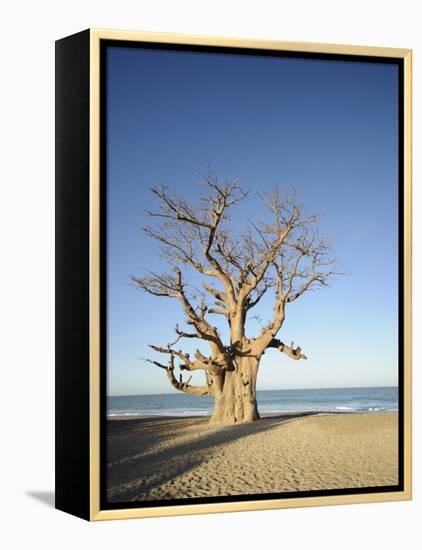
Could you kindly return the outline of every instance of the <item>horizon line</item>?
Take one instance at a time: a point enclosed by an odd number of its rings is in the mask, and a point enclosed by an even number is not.
[[[311,387],[289,388],[260,389],[257,390],[257,392],[262,391],[287,391],[310,390],[322,390],[345,389],[361,389],[384,388],[399,388],[398,384],[394,385],[381,385],[359,386],[343,386],[321,387]],[[154,393],[144,393],[122,394],[107,394],[106,397],[125,397],[146,396],[169,395],[181,395],[181,392],[158,392]],[[198,397],[203,397],[201,396],[195,396]]]

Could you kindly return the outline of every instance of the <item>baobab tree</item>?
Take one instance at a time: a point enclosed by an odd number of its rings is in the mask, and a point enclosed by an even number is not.
[[[180,302],[185,318],[184,326],[175,326],[176,339],[165,345],[149,345],[164,360],[146,359],[150,363],[165,370],[170,384],[179,391],[198,396],[213,395],[216,403],[210,422],[225,424],[251,422],[259,419],[256,395],[257,375],[262,356],[269,350],[277,350],[295,361],[307,359],[299,346],[288,345],[276,337],[284,323],[288,307],[310,290],[326,285],[335,272],[335,263],[327,243],[319,237],[316,226],[317,216],[305,214],[303,206],[296,201],[296,195],[276,190],[270,195],[256,199],[266,204],[267,221],[247,221],[245,230],[236,236],[231,229],[231,211],[248,197],[236,181],[222,183],[214,177],[207,177],[204,181],[206,192],[196,204],[170,192],[167,187],[154,187],[150,189],[158,201],[157,210],[146,212],[149,217],[158,219],[152,225],[142,228],[146,235],[160,243],[161,254],[170,267],[169,271],[164,273],[149,272],[146,276],[132,278],[136,287],[154,296],[174,299]],[[245,330],[247,318],[266,293],[272,292],[274,301],[272,320],[254,337],[247,337]],[[192,356],[175,347],[182,339],[198,339],[209,343],[209,356],[198,351]],[[204,279],[201,292],[191,290],[186,277],[189,268],[194,270]],[[192,374],[185,380],[181,371],[193,372],[199,370],[205,374],[205,383],[201,386],[191,385]],[[214,315],[223,316],[227,323],[227,342],[212,321]]]

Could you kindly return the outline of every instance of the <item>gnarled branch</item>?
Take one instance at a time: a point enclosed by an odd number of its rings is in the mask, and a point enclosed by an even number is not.
[[[301,351],[301,347],[294,348],[294,342],[291,342],[291,345],[289,346],[278,339],[272,339],[267,347],[270,348],[275,348],[284,353],[288,355],[291,359],[298,360],[302,359],[306,360],[308,358]]]
[[[181,375],[178,381],[174,375],[174,367],[169,367],[167,370],[167,376],[172,386],[176,389],[185,393],[202,396],[205,395],[213,395],[213,390],[212,385],[202,386],[193,386],[189,385],[191,377],[189,378],[187,382],[184,382]]]
[[[176,389],[185,393],[196,395],[214,395],[214,390],[212,380],[207,376],[207,386],[191,386],[190,383],[192,377],[189,377],[187,381],[184,381],[181,373],[178,381],[174,374],[175,364],[174,360],[176,356],[181,356],[182,354],[173,350],[167,350],[164,348],[160,348],[153,346],[149,346],[157,351],[170,354],[169,362],[168,366],[153,360],[145,359],[145,361],[166,370],[167,376],[172,386]],[[192,362],[189,364],[193,367],[187,370],[194,370]]]

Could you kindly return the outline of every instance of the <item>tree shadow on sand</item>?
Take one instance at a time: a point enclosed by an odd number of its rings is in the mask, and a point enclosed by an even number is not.
[[[268,416],[252,424],[243,424],[218,428],[207,424],[207,420],[195,418],[187,420],[175,419],[174,421],[158,419],[124,421],[125,425],[113,421],[109,431],[107,484],[108,488],[108,497],[110,502],[123,502],[143,500],[155,500],[154,490],[193,469],[210,459],[213,450],[247,436],[265,432],[298,418],[315,414],[311,412],[305,413]],[[188,440],[174,443],[174,439],[188,435]],[[199,436],[191,440],[196,431],[200,431]],[[170,494],[161,498],[175,498]],[[181,498],[186,495],[177,496]]]

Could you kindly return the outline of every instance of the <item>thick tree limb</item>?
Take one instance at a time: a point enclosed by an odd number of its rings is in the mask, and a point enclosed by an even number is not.
[[[178,381],[174,375],[174,368],[170,367],[167,370],[167,376],[172,386],[176,389],[185,393],[201,396],[206,395],[212,395],[213,393],[212,385],[202,386],[190,386],[189,384],[191,377],[189,378],[187,382],[183,382],[182,377]]]
[[[213,395],[214,393],[213,385],[208,376],[207,377],[207,386],[190,386],[191,376],[185,383],[181,374],[178,381],[174,374],[175,365],[174,360],[175,356],[183,355],[182,353],[166,350],[165,352],[165,348],[158,348],[153,346],[149,346],[157,351],[170,354],[168,367],[156,361],[144,359],[149,363],[164,369],[171,384],[174,388],[185,393],[196,395]],[[189,364],[193,367],[187,370],[195,370],[192,363]]]
[[[166,354],[175,357],[179,358],[182,362],[179,369],[184,370],[192,371],[197,370],[207,370],[209,367],[209,365],[201,360],[197,359],[193,361],[190,360],[189,354],[186,354],[179,350],[175,350],[169,347],[166,348],[153,345],[149,345],[150,348],[159,353]]]
[[[216,289],[210,285],[206,284],[203,284],[203,288],[217,300],[217,301],[222,302],[227,304],[228,300],[228,298],[227,294],[220,290]]]
[[[307,359],[306,355],[302,354],[299,346],[294,349],[294,344],[292,341],[290,346],[282,342],[278,339],[272,339],[267,348],[275,348],[284,353],[288,355],[291,359],[298,360],[302,359],[306,360]]]

